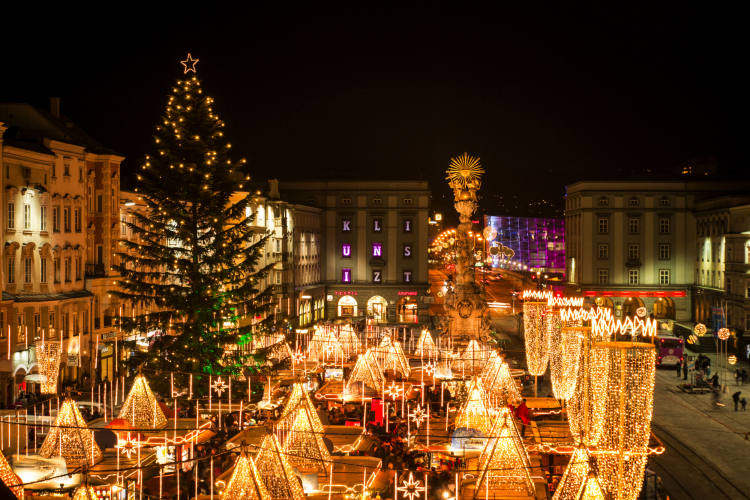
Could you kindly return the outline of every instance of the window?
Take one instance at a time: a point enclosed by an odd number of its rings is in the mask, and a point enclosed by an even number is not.
[[[598,229],[600,234],[607,234],[608,232],[608,224],[609,220],[605,218],[600,218],[598,222]]]
[[[122,215],[121,218],[121,234],[122,236],[126,236],[127,232],[127,228],[126,223],[127,216],[126,215]]]
[[[604,206],[608,205],[608,201],[609,201],[606,197],[602,196],[598,201],[598,203],[600,206]]]
[[[639,270],[635,269],[631,269],[630,271],[629,269],[629,285],[638,285],[639,283]]]
[[[342,232],[351,232],[351,219],[345,218],[347,219],[342,219]]]
[[[663,196],[660,200],[660,205],[662,206],[666,206],[670,205],[670,201],[668,197],[667,196]]]
[[[282,244],[281,239],[276,239],[274,240],[275,248],[275,252],[278,253],[282,252]]]
[[[13,202],[8,202],[8,213],[7,228],[11,230],[15,229],[15,203]]]
[[[61,327],[63,334],[63,338],[68,338],[70,333],[69,332],[68,328],[69,324],[68,321],[69,317],[69,313],[67,314],[62,314],[61,321]]]
[[[97,197],[97,213],[102,213],[103,205],[103,196],[100,194],[98,194]]]
[[[639,232],[639,219],[635,218],[630,218],[629,221],[629,234],[638,234]]]
[[[373,221],[373,232],[382,232],[382,219],[378,218],[374,218]]]
[[[409,205],[413,203],[413,201],[411,197],[405,197],[403,201],[405,205],[406,204]]]
[[[47,224],[46,220],[47,214],[47,207],[45,206],[41,206],[40,209],[40,231],[43,232],[47,232]]]
[[[7,284],[15,284],[15,260],[13,255],[8,256],[7,273]]]
[[[64,231],[70,233],[71,229],[70,208],[66,207],[64,207],[63,211],[63,215]]]
[[[608,244],[599,244],[598,247],[598,258],[601,259],[608,259]]]
[[[40,283],[47,283],[47,258],[43,257],[41,258],[40,259]]]
[[[631,260],[638,259],[639,257],[639,245],[637,244],[629,244],[628,249],[628,258]]]
[[[116,215],[117,213],[117,208],[118,204],[116,202],[117,199],[116,194],[116,189],[112,187],[111,192],[111,209],[112,215]]]
[[[81,232],[81,210],[77,207],[74,211],[75,227],[75,231],[77,232]]]
[[[316,202],[315,198],[307,198],[306,202],[307,202],[308,205],[315,205],[316,203]]]
[[[30,231],[31,229],[31,205],[28,203],[24,203],[24,225],[23,227],[25,231]]]
[[[71,281],[71,263],[70,258],[65,258],[65,274],[64,274],[66,283]]]
[[[35,340],[39,340],[42,338],[41,331],[41,317],[40,313],[35,313],[33,317],[33,331]]]
[[[606,269],[599,269],[598,272],[598,284],[608,284],[608,270]]]
[[[275,284],[279,285],[282,284],[282,271],[276,271],[275,276]]]
[[[668,244],[660,244],[659,249],[659,258],[662,260],[669,260],[670,258],[670,245]]]
[[[64,175],[66,176],[70,176],[70,168],[69,164],[65,164],[67,165],[64,165]]]
[[[27,284],[31,284],[32,282],[32,259],[29,257],[25,257],[24,260],[24,283]]]
[[[342,199],[342,203],[345,204],[351,204],[351,200],[352,201],[350,197],[345,197]]]
[[[379,196],[377,196],[373,198],[373,204],[382,204],[382,198]]]
[[[410,219],[404,219],[403,225],[405,234],[406,233],[411,233],[412,231],[412,219],[408,218]]]
[[[7,335],[5,327],[5,315],[4,311],[0,311],[0,339],[6,339]]]
[[[55,313],[50,311],[49,316],[49,324],[48,322],[49,334],[50,338],[56,338],[57,334],[55,327]]]
[[[372,279],[373,283],[382,283],[382,269],[373,269],[372,272]]]
[[[732,278],[727,276],[725,281],[726,283],[726,292],[730,294],[734,293],[733,292],[732,287]]]
[[[26,326],[25,322],[26,318],[24,314],[18,314],[17,319],[18,330],[17,343],[26,343]]]
[[[342,282],[346,283],[350,283],[351,281],[351,268],[342,268]]]
[[[661,218],[660,221],[660,234],[669,234],[670,232],[670,219],[666,218]]]
[[[103,250],[103,246],[98,244],[96,249],[97,251],[97,262],[95,263],[102,264],[103,264],[103,254],[104,256]]]
[[[59,218],[59,207],[53,207],[53,231],[58,232],[60,231]]]
[[[403,269],[403,282],[406,283],[411,283],[412,281],[412,270],[410,269]]]
[[[81,182],[83,181],[83,168],[81,167],[79,167],[79,171],[78,181]]]
[[[93,187],[89,186],[87,195],[88,197],[88,210],[89,214],[93,214],[94,210],[92,188]]]
[[[639,201],[637,197],[633,196],[634,197],[631,197],[629,201],[629,205],[634,206],[635,206],[639,205]]]
[[[403,254],[404,258],[411,258],[412,256],[412,245],[410,244],[404,244],[403,249]]]
[[[372,256],[375,257],[382,257],[382,244],[380,243],[373,243],[373,249]]]
[[[58,259],[60,258],[54,259],[54,282],[59,284],[60,280],[60,259]]]
[[[82,276],[82,258],[80,257],[76,257],[76,280],[81,280]]]
[[[746,286],[746,293],[745,298],[750,298],[750,281],[747,281]]]
[[[351,244],[342,244],[342,258],[350,258],[351,256]]]
[[[670,283],[670,270],[661,270],[659,271],[660,277],[660,285],[669,285]]]

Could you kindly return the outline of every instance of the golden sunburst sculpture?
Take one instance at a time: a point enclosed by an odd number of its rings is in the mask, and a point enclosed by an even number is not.
[[[485,173],[480,164],[480,159],[472,157],[466,153],[456,158],[452,158],[449,168],[447,171],[451,186],[455,189],[479,189],[481,174]]]

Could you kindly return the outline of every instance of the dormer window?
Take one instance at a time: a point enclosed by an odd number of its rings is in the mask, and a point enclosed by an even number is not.
[[[660,200],[660,205],[662,206],[666,206],[670,205],[670,201],[668,197],[667,196],[663,196]]]
[[[413,202],[412,198],[407,196],[407,197],[404,198],[403,203],[407,205],[413,204],[411,203]]]
[[[351,198],[349,197],[345,197],[342,199],[342,203],[345,204],[351,204]]]
[[[605,197],[603,196],[599,199],[598,203],[600,206],[604,206],[608,205],[609,200]]]
[[[382,204],[382,198],[379,196],[377,196],[373,198],[373,204],[380,205],[378,204]]]
[[[307,201],[306,201],[308,205],[315,205],[316,201],[315,198],[307,198]]]
[[[639,204],[639,200],[636,196],[632,196],[629,201],[629,205],[634,206],[640,205]]]

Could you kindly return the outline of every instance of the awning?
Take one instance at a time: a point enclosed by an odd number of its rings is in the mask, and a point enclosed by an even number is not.
[[[40,374],[38,373],[31,373],[33,374],[28,374],[24,379],[25,382],[37,383],[41,383],[40,378]]]

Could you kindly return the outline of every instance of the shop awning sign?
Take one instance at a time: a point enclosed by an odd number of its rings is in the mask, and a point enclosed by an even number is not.
[[[78,357],[78,355],[67,355],[67,366],[70,367],[75,367],[79,366]]]

